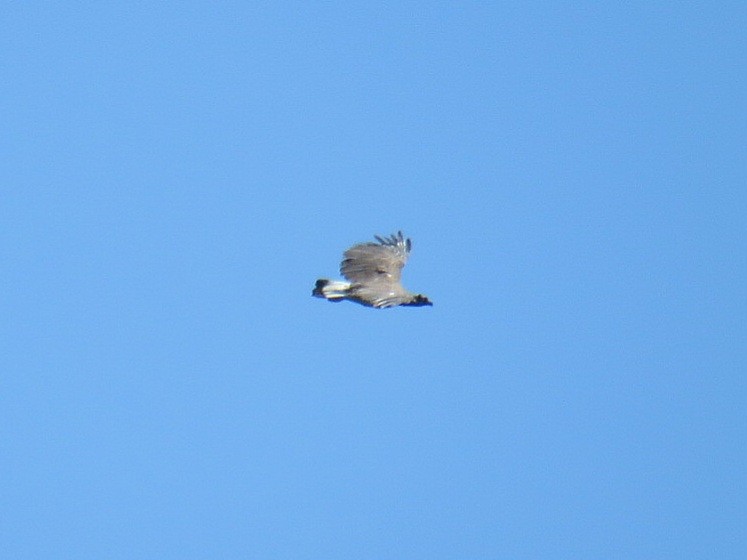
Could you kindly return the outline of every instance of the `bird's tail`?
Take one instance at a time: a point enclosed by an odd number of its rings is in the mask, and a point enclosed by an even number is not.
[[[330,301],[340,301],[346,297],[351,284],[347,282],[339,281],[335,281],[327,279],[318,279],[312,293],[313,297],[317,297],[324,298]]]

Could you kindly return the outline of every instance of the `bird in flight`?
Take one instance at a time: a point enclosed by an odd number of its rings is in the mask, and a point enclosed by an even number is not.
[[[432,306],[432,302],[425,296],[408,291],[400,283],[402,269],[407,261],[412,245],[410,240],[399,231],[396,235],[385,237],[375,236],[376,242],[361,243],[354,245],[344,252],[339,272],[350,282],[326,279],[318,279],[311,295],[334,302],[348,300],[368,307],[381,308],[400,306]]]

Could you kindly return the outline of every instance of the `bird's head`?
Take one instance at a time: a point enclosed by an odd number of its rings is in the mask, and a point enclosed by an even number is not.
[[[403,305],[412,306],[432,306],[433,304],[428,298],[427,296],[420,294],[416,294],[411,301]]]

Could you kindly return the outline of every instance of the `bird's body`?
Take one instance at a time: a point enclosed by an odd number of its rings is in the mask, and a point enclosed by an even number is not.
[[[411,251],[411,240],[405,238],[401,232],[386,238],[375,236],[377,243],[370,242],[357,244],[351,247],[344,253],[340,271],[348,282],[325,279],[318,279],[311,295],[333,301],[349,300],[369,307],[380,308],[399,306],[428,306],[432,304],[425,295],[411,293],[400,284],[401,272]]]

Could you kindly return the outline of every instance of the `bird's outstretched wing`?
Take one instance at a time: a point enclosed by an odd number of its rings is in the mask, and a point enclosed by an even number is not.
[[[383,284],[400,285],[401,271],[407,261],[411,248],[411,239],[405,239],[401,231],[389,237],[374,236],[378,243],[372,242],[357,244],[345,251],[340,268],[341,274],[351,282],[363,284]]]

